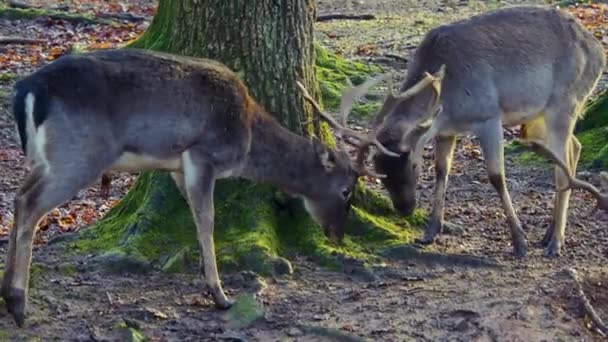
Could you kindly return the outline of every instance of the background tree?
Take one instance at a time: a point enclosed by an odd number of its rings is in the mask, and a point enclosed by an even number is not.
[[[149,28],[131,47],[151,49],[178,54],[216,59],[226,64],[242,78],[257,101],[291,130],[300,134],[315,134],[328,143],[332,140],[326,125],[316,123],[303,126],[314,114],[295,86],[299,79],[310,89],[316,89],[315,72],[315,47],[313,43],[313,26],[315,11],[312,0],[243,0],[235,1],[213,0],[160,0],[157,13]],[[320,261],[332,261],[335,253],[367,258],[383,245],[411,241],[408,221],[393,214],[388,201],[359,187],[351,227],[352,238],[347,238],[343,246],[335,246],[329,242],[304,211],[299,202],[268,186],[255,184],[242,180],[222,180],[216,187],[216,222],[215,237],[221,269],[245,268],[264,273],[290,272],[290,264],[282,256],[294,251],[315,255]],[[117,267],[116,256],[135,256],[141,261],[158,265],[169,271],[181,271],[195,264],[197,252],[195,231],[189,209],[167,174],[163,172],[142,173],[128,194],[95,228],[86,232],[76,245],[79,249],[111,251],[108,265]],[[323,66],[319,71],[324,75],[329,67],[344,67],[339,63],[328,63],[329,56],[322,52]]]

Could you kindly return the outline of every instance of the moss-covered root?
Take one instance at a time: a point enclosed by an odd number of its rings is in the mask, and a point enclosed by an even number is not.
[[[49,10],[33,8],[27,9],[11,8],[0,4],[0,19],[15,20],[27,19],[31,20],[43,17],[60,20],[64,20],[75,23],[94,24],[104,23],[108,24],[112,21],[94,18],[92,16]]]
[[[363,189],[358,190],[350,221],[349,233],[341,246],[330,242],[305,211],[299,200],[287,198],[280,192],[269,186],[259,185],[243,180],[224,180],[217,183],[215,198],[216,207],[215,236],[218,262],[222,271],[246,269],[265,275],[291,273],[291,266],[286,259],[297,253],[309,255],[326,266],[334,265],[338,257],[373,262],[383,247],[411,242],[416,232],[412,227],[412,222],[419,224],[422,220],[420,212],[408,220],[394,214],[387,199]],[[98,225],[84,232],[79,239],[71,243],[76,251],[96,252],[103,256],[91,259],[110,272],[144,271],[151,267],[171,272],[185,272],[197,270],[198,251],[195,229],[189,209],[174,186],[170,177],[164,173],[143,173],[130,192]]]

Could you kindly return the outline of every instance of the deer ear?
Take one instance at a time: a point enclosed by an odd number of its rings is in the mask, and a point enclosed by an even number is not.
[[[325,168],[327,172],[331,172],[335,166],[333,156],[325,145],[317,138],[313,138],[312,142],[313,144],[314,150],[321,165]]]
[[[600,181],[602,192],[607,193],[608,193],[608,172],[601,172],[600,175]]]

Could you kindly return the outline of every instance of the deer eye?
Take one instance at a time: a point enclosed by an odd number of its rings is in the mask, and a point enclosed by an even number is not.
[[[342,191],[342,195],[344,199],[348,199],[350,196],[351,192],[349,188],[344,188]]]

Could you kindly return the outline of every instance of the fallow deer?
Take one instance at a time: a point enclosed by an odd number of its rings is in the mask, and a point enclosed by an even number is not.
[[[457,135],[470,132],[476,135],[480,142],[490,181],[498,193],[508,220],[515,254],[523,258],[527,252],[527,239],[512,204],[505,180],[503,141],[503,126],[521,125],[524,137],[546,142],[559,158],[567,161],[569,173],[574,175],[582,146],[573,134],[573,129],[585,102],[598,82],[605,65],[605,53],[599,41],[570,15],[555,8],[525,7],[501,9],[435,28],[428,32],[417,49],[401,89],[407,93],[400,96],[390,96],[377,119],[384,127],[378,131],[378,139],[385,147],[402,155],[398,158],[380,155],[374,158],[376,171],[387,175],[382,181],[389,192],[395,209],[404,214],[410,214],[416,206],[416,185],[423,147],[434,138],[435,168],[436,178],[433,206],[424,236],[418,241],[424,244],[432,243],[442,228],[446,187]],[[543,240],[547,256],[559,256],[564,239],[570,190],[563,190],[568,183],[568,176],[557,166],[555,172],[557,193],[554,202],[553,224],[547,231]]]
[[[11,230],[8,252],[0,295],[19,326],[24,324],[28,282],[34,232],[38,222],[49,210],[69,200],[80,190],[95,181],[103,174],[119,171],[169,170],[178,187],[189,203],[197,229],[206,284],[218,308],[228,308],[231,304],[221,287],[216,261],[213,237],[214,223],[213,191],[216,179],[227,177],[240,177],[273,184],[302,197],[308,211],[330,237],[340,239],[349,210],[352,192],[359,173],[371,173],[352,164],[344,151],[329,149],[316,138],[311,140],[291,132],[266,113],[249,94],[245,86],[232,71],[219,62],[130,49],[102,51],[62,57],[15,84],[14,113],[22,146],[31,169],[15,198],[15,227]],[[367,144],[366,137],[349,130],[341,131],[337,122],[330,122],[338,130]],[[376,141],[370,141],[382,150],[390,154]]]

